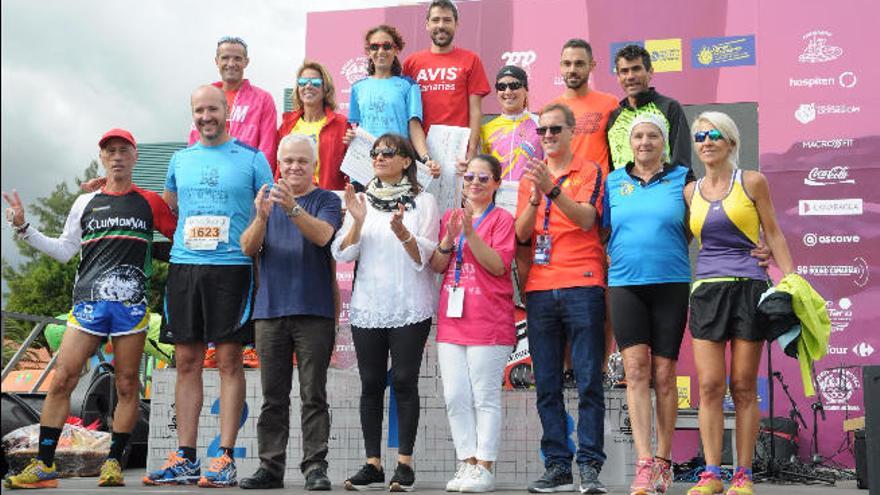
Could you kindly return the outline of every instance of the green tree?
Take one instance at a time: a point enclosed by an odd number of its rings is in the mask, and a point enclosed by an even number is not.
[[[22,241],[17,241],[18,248],[25,261],[18,266],[14,266],[2,258],[2,277],[6,281],[8,290],[4,295],[6,311],[45,316],[54,316],[70,310],[72,289],[79,260],[79,255],[65,263],[60,263],[34,249]],[[38,198],[34,203],[27,206],[27,221],[52,238],[61,234],[67,217],[77,196],[81,194],[79,187],[83,182],[98,176],[99,162],[94,159],[85,170],[82,176],[75,179],[76,189],[71,191],[66,181],[58,184],[48,196]],[[154,261],[151,282],[151,292],[148,303],[154,311],[162,309],[162,301],[167,273],[167,263]],[[31,325],[6,321],[6,338],[21,342],[30,331]],[[4,362],[11,352],[4,346],[3,352]]]

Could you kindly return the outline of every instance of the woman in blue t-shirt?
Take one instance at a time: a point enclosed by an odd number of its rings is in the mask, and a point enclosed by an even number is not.
[[[632,493],[664,493],[672,481],[671,460],[671,443],[677,411],[676,366],[687,317],[690,274],[688,251],[687,208],[683,194],[688,174],[687,167],[666,163],[665,144],[668,138],[665,124],[657,115],[644,114],[635,118],[630,127],[630,140],[634,161],[610,173],[606,181],[602,226],[611,229],[607,249],[610,260],[608,275],[610,315],[616,340],[623,356],[627,385],[627,400],[637,456],[636,471],[631,487]],[[656,396],[657,446],[655,454],[651,449],[651,408],[650,385],[652,377]]]
[[[407,77],[401,77],[402,67],[397,55],[406,46],[403,38],[394,27],[387,25],[379,25],[367,31],[365,38],[365,50],[369,60],[367,70],[369,77],[360,80],[352,86],[348,119],[353,128],[360,126],[371,135],[376,137],[389,133],[400,135],[410,139],[420,160],[424,162],[430,161],[424,131],[421,124],[422,116],[421,90],[419,84]],[[354,129],[346,132],[344,140],[347,145],[354,136]]]

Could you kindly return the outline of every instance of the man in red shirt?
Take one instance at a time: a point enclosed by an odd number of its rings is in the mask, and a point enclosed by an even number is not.
[[[432,41],[431,48],[416,53],[407,58],[403,66],[403,73],[420,84],[422,93],[423,118],[422,122],[426,135],[431,125],[442,124],[470,128],[467,158],[475,155],[478,148],[482,115],[481,106],[482,97],[489,93],[490,89],[481,60],[478,55],[470,51],[452,46],[458,23],[458,10],[450,0],[434,0],[427,10],[426,29]],[[427,157],[421,157],[425,162]]]

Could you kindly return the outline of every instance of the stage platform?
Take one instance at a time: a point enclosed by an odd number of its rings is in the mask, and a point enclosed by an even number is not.
[[[62,480],[59,489],[46,489],[38,492],[47,494],[60,493],[72,495],[94,495],[98,493],[129,494],[204,494],[213,491],[190,486],[145,487],[140,484],[144,471],[139,469],[125,471],[127,487],[107,489],[96,489],[97,478],[78,478]],[[854,481],[839,482],[837,486],[819,485],[787,485],[763,483],[756,485],[756,495],[788,495],[797,490],[798,495],[868,495],[868,490],[858,490]],[[285,490],[253,490],[241,491],[237,488],[220,491],[224,493],[246,493],[256,495],[264,495],[284,493],[305,493],[300,481],[286,480]],[[443,483],[421,482],[417,481],[415,492],[427,495],[440,495],[445,494]],[[496,494],[501,495],[528,493],[524,486],[510,485],[502,483]],[[690,485],[676,484],[671,489],[668,495],[684,495]],[[339,479],[333,478],[332,493],[357,493],[343,490]],[[625,494],[629,492],[626,486],[612,486],[609,493],[613,494]],[[251,473],[239,473],[247,476]]]

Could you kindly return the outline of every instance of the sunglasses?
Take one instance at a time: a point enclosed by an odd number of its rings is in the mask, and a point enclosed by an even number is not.
[[[247,45],[243,39],[239,37],[229,36],[223,36],[218,40],[217,45],[218,47],[223,44],[226,43],[238,44],[242,46],[246,49],[248,48]]]
[[[395,45],[390,42],[386,42],[381,44],[377,43],[372,43],[367,46],[371,52],[376,52],[380,50],[380,48],[386,51],[390,51],[395,48]]]
[[[471,183],[477,180],[482,184],[487,184],[491,177],[489,174],[484,173],[476,174],[473,172],[466,172],[463,176],[464,182]]]
[[[381,155],[383,157],[387,159],[393,158],[395,156],[399,154],[399,150],[389,147],[379,148],[370,150],[370,157],[374,159]]]
[[[698,143],[704,142],[707,138],[712,141],[716,141],[724,139],[724,137],[721,132],[716,129],[713,129],[708,131],[699,131],[694,134],[694,141]]]
[[[508,89],[515,91],[520,89],[523,87],[523,83],[518,81],[507,83],[503,83],[499,82],[495,84],[495,88],[497,92],[502,92]]]
[[[561,134],[562,130],[566,128],[566,126],[556,125],[551,126],[540,126],[535,129],[536,133],[540,136],[545,136],[548,132],[552,135],[556,135]]]
[[[321,88],[323,84],[323,80],[320,78],[310,78],[300,77],[297,81],[298,86],[302,88],[308,86],[306,85],[310,85],[316,88]]]

